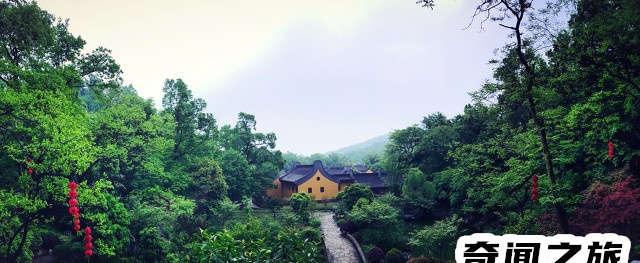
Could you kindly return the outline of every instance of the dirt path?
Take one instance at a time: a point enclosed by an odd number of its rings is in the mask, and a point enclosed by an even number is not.
[[[360,263],[356,250],[348,240],[340,235],[340,231],[333,218],[333,214],[329,212],[316,212],[315,215],[321,222],[321,226],[324,236],[324,242],[327,249],[328,259],[328,263]]]

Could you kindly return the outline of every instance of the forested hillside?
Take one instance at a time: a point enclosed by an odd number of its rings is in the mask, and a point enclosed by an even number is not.
[[[304,156],[276,151],[276,134],[256,132],[257,116],[240,112],[232,125],[220,125],[203,100],[195,97],[183,79],[166,79],[161,102],[139,97],[135,87],[123,84],[122,69],[106,47],[84,52],[85,40],[69,31],[68,23],[27,0],[0,1],[0,262],[30,262],[37,258],[67,262],[93,261],[98,262],[322,262],[325,258],[320,222],[312,216],[313,196],[295,192],[288,201],[264,197],[265,190],[273,187],[274,176],[297,161],[307,163],[321,159],[325,165],[343,165],[358,162],[386,171],[387,194],[375,195],[366,185],[354,184],[340,190],[334,203],[324,204],[325,210],[332,210],[341,229],[352,234],[360,242],[370,262],[445,262],[452,259],[457,237],[478,232],[553,235],[558,233],[585,234],[595,232],[612,232],[630,237],[632,258],[640,258],[640,132],[640,0],[556,0],[544,5],[525,0],[478,0],[472,23],[503,28],[511,37],[490,62],[493,76],[469,95],[474,99],[460,114],[449,119],[440,113],[429,114],[413,125],[392,132],[385,143],[384,137],[334,153]],[[569,22],[554,31],[548,24],[562,10],[569,11]],[[420,0],[426,14],[437,11],[438,1]],[[376,156],[377,148],[384,144],[384,151]],[[264,209],[251,209],[255,203]]]
[[[486,26],[500,26],[512,34],[512,39],[491,62],[493,78],[471,94],[475,102],[464,107],[464,112],[450,119],[439,113],[430,114],[414,125],[393,132],[380,164],[390,175],[389,181],[394,195],[374,197],[364,189],[348,189],[340,198],[339,215],[343,229],[350,231],[362,242],[372,259],[380,259],[387,253],[410,252],[413,257],[424,256],[438,259],[452,259],[457,236],[479,232],[529,234],[571,233],[581,235],[596,232],[612,232],[628,236],[632,243],[632,258],[640,257],[639,232],[634,230],[640,227],[640,63],[640,2],[633,0],[614,1],[583,0],[579,1],[554,1],[544,9],[534,9],[529,1],[480,1],[475,12],[476,18]],[[571,16],[566,28],[548,35],[543,21],[550,21],[561,8],[569,9]],[[417,1],[437,11],[438,1]]]
[[[363,142],[347,146],[343,148],[333,151],[333,152],[341,154],[347,157],[351,162],[356,163],[360,163],[364,162],[367,157],[376,156],[380,156],[383,154],[385,147],[389,140],[389,134],[385,134],[383,135],[374,137]]]
[[[236,213],[240,202],[248,209],[251,197],[261,197],[283,164],[281,153],[275,150],[276,135],[256,132],[256,118],[251,114],[239,113],[236,124],[219,126],[211,113],[204,112],[205,101],[194,97],[186,84],[180,79],[167,79],[163,88],[162,110],[153,101],[137,96],[134,88],[122,84],[122,71],[108,49],[100,47],[88,53],[81,52],[86,41],[68,31],[68,24],[30,2],[3,0],[0,5],[0,162],[0,262],[29,262],[39,253],[63,261],[83,261],[85,255],[98,262],[201,261],[239,259],[271,259],[285,261],[315,261],[322,257],[319,234],[302,236],[300,230],[305,226],[294,222],[286,230],[277,221],[269,221],[270,229],[262,229],[263,222],[241,219],[242,223],[229,225],[227,221]],[[224,239],[233,250],[222,256],[217,252],[220,247],[206,246],[209,238],[217,240]],[[285,253],[279,250],[262,251],[263,246],[279,246],[287,250],[292,241],[298,250]],[[244,249],[239,242],[247,239],[247,235],[264,236],[260,243],[248,243]],[[231,226],[222,234],[199,234],[204,230],[217,232],[226,226]],[[82,234],[79,227],[92,229]]]

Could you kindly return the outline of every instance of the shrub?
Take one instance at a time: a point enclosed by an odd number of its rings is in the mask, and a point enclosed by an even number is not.
[[[356,231],[357,228],[356,227],[351,221],[343,219],[342,219],[338,222],[338,226],[342,232],[352,233]]]
[[[283,228],[275,221],[269,218],[260,220],[255,218],[246,223],[237,223],[231,228],[211,235],[207,230],[201,232],[203,240],[200,244],[190,245],[191,253],[186,261],[193,262],[323,262],[323,256],[322,235],[319,230],[307,227],[302,229],[294,227]]]
[[[399,222],[399,210],[387,204],[375,200],[370,203],[365,199],[361,198],[347,215],[347,218],[359,226],[376,225],[376,227],[384,226],[394,224]]]
[[[572,223],[575,229],[574,231],[582,234],[597,232],[613,232],[629,236],[634,236],[632,232],[634,228],[628,226],[640,225],[640,189],[636,185],[637,182],[630,176],[609,185],[598,183],[594,183],[586,192],[580,205],[576,211],[574,219]]]
[[[462,221],[455,215],[452,217],[444,220],[436,221],[433,225],[427,226],[422,229],[411,234],[409,241],[409,245],[413,248],[414,254],[424,256],[433,256],[439,258],[453,258],[453,252],[455,249],[455,242],[459,225]]]
[[[398,197],[391,193],[387,193],[383,195],[376,198],[377,201],[387,204],[393,207],[402,207],[403,205],[403,201]]]
[[[321,231],[319,229],[312,227],[307,227],[303,229],[300,232],[304,238],[311,240],[316,240],[320,241],[323,240],[323,236]]]
[[[313,198],[306,193],[296,193],[291,196],[290,203],[291,207],[294,212],[299,218],[303,223],[308,224],[309,222],[311,209]]]
[[[361,243],[369,244],[373,244],[384,249],[401,246],[406,242],[406,236],[403,232],[400,225],[399,210],[387,204],[375,200],[369,203],[366,199],[362,198],[356,204],[353,208],[347,215],[347,220],[353,222],[355,229],[359,232],[355,233]]]
[[[309,222],[309,226],[316,228],[319,228],[321,224],[321,222],[316,218],[311,218]]]
[[[393,248],[388,251],[387,252],[385,258],[385,263],[404,263],[405,261],[405,259],[401,251],[395,248]]]
[[[384,252],[381,248],[377,247],[373,247],[367,254],[367,260],[372,263],[377,263],[381,262],[384,256]]]
[[[364,185],[360,184],[353,184],[346,187],[343,191],[339,193],[336,199],[338,203],[337,206],[337,210],[338,214],[343,214],[351,210],[358,200],[362,198],[371,201],[374,197],[373,193],[370,188]]]

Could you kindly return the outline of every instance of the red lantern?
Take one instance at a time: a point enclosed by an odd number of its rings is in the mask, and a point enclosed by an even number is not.
[[[90,235],[85,235],[84,237],[84,241],[87,242],[91,242],[92,240],[92,236]]]
[[[76,232],[80,230],[81,228],[79,224],[78,225],[74,225],[73,229],[75,230],[73,231],[77,231]]]
[[[93,247],[93,246],[92,242],[86,242],[84,246],[85,249],[92,249]]]
[[[91,249],[86,249],[84,253],[86,257],[91,257],[93,253],[93,251]]]
[[[87,235],[91,234],[91,228],[89,227],[85,227],[84,231],[85,235]]]
[[[611,159],[613,158],[614,152],[614,147],[613,142],[609,141],[608,144],[608,158]]]
[[[532,186],[531,193],[532,193],[531,198],[534,202],[535,201],[537,200],[539,196],[538,195],[538,178],[535,174],[533,177],[532,175]]]
[[[70,190],[68,194],[70,198],[76,198],[77,196],[77,192],[74,188],[74,190]]]
[[[73,220],[73,224],[76,225],[80,225],[80,220],[78,218],[74,218]]]
[[[73,198],[68,201],[69,206],[74,207],[72,206],[77,206],[78,204],[78,202],[76,198]]]
[[[75,181],[71,181],[70,183],[69,181],[68,188],[72,190],[73,190],[77,188],[77,183]]]
[[[32,175],[33,171],[32,168],[28,168],[27,173],[29,174],[27,175]]]

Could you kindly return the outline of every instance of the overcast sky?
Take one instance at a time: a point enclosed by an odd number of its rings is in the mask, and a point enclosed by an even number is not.
[[[133,85],[142,97],[151,98],[160,106],[163,82],[167,78],[182,78],[197,97],[205,99],[208,104],[207,111],[213,113],[221,124],[233,124],[239,111],[255,114],[260,132],[276,132],[278,149],[305,154],[335,150],[418,122],[427,114],[439,111],[450,117],[461,112],[464,105],[470,102],[469,91],[477,90],[492,75],[488,60],[495,57],[494,51],[506,42],[508,32],[489,23],[483,32],[478,25],[462,30],[469,23],[474,1],[444,0],[432,10],[419,7],[414,0],[328,0],[321,1],[291,0],[254,1],[250,0],[138,1],[44,0],[39,4],[60,18],[70,18],[70,30],[87,41],[87,49],[103,46],[112,50],[113,55],[123,68],[125,83]]]

